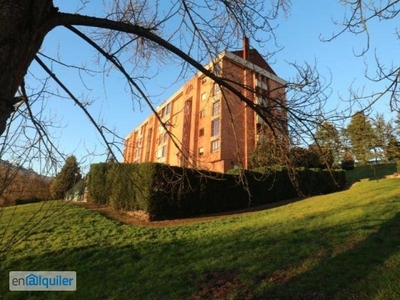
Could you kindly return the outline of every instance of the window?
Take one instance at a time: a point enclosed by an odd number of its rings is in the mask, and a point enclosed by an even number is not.
[[[141,148],[137,148],[135,151],[135,156],[134,154],[135,159],[140,159],[141,153]]]
[[[157,159],[161,158],[162,150],[160,147],[159,149],[157,149],[156,153],[156,157]]]
[[[168,115],[170,113],[171,109],[171,103],[168,103],[165,109],[165,114]]]
[[[165,133],[163,137],[163,143],[166,143],[168,139],[168,133]]]
[[[212,110],[212,115],[214,116],[219,114],[220,112],[220,101],[217,101],[213,103]]]
[[[267,98],[266,98],[262,96],[257,96],[257,104],[261,105],[259,106],[267,107],[268,103],[268,102]]]
[[[202,156],[204,153],[204,149],[205,148],[201,147],[199,149],[199,156]]]
[[[220,63],[218,62],[214,64],[214,70],[213,70],[215,75],[217,76],[222,75]]]
[[[204,136],[204,128],[201,128],[199,131],[199,135],[200,137]]]
[[[148,147],[150,147],[152,136],[152,129],[151,127],[148,131],[147,138],[147,142],[146,140],[147,146]]]
[[[205,116],[205,109],[204,109],[200,111],[200,118],[204,118]]]
[[[186,94],[188,94],[193,90],[193,86],[191,85],[190,84],[186,90]]]
[[[152,134],[152,129],[151,127],[148,131],[147,138],[147,139],[148,144],[151,140]]]
[[[215,83],[213,87],[213,94],[214,96],[220,93],[221,90],[219,85]]]
[[[163,146],[158,148],[156,152],[156,156],[158,160],[159,159],[163,157],[166,157],[167,151],[167,146],[165,145]]]
[[[219,148],[219,140],[215,140],[211,142],[211,152],[213,153],[218,152]]]
[[[211,136],[215,136],[219,135],[220,120],[218,118],[213,120],[212,119],[211,130]]]
[[[207,96],[207,94],[206,93],[202,93],[201,96],[201,101],[202,101],[206,100]]]
[[[165,112],[165,108],[164,108],[160,111],[158,112],[160,113],[158,113],[161,119],[162,117],[163,119]]]
[[[141,147],[142,145],[142,138],[141,138],[139,139],[138,140],[136,144],[137,144],[137,147]]]
[[[162,152],[161,155],[162,157],[166,157],[167,151],[167,147],[165,144],[162,148]]]

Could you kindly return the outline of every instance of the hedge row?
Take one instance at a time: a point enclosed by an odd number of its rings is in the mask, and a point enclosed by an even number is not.
[[[259,167],[250,171],[244,171],[254,195],[255,204],[265,204],[292,198],[299,196],[308,196],[331,193],[341,190],[346,184],[346,173],[342,170],[322,170],[318,168],[309,169],[307,168],[299,168],[290,171],[284,167],[280,166],[272,168]],[[229,174],[236,175],[243,174],[243,170],[236,169],[228,171]]]
[[[170,166],[154,163],[132,164],[112,164],[102,163],[91,166],[88,185],[88,198],[90,202],[109,205],[121,210],[142,210],[149,214],[151,220],[173,219],[227,211],[246,208],[250,205],[261,205],[275,202],[298,196],[299,190],[306,195],[334,192],[342,188],[346,184],[345,171],[336,171],[332,172],[306,169],[297,171],[295,175],[297,179],[293,180],[287,170],[268,170],[264,169],[251,172],[247,171],[242,172],[242,176],[233,174],[223,174],[203,171],[200,173],[196,170]],[[295,188],[292,182],[298,183],[298,188]]]

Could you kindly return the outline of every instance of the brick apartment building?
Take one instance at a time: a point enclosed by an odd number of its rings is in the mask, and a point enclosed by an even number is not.
[[[157,109],[158,114],[172,135],[171,138],[154,114],[150,116],[136,128],[125,139],[124,162],[139,163],[147,161],[165,163],[170,165],[192,167],[220,172],[224,172],[238,166],[249,167],[249,156],[255,147],[262,131],[266,127],[264,121],[252,110],[230,92],[220,87],[203,74],[199,72]],[[287,121],[285,108],[285,81],[277,76],[268,64],[256,50],[250,49],[246,37],[243,42],[243,50],[230,52],[226,51],[222,52],[206,67],[213,70],[215,74],[241,84],[233,86],[240,89],[243,95],[255,102],[268,108],[276,117],[267,131],[271,132],[271,125],[280,127],[273,136],[280,136],[287,131]]]

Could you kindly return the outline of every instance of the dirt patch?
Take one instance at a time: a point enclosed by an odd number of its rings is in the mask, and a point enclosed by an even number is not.
[[[117,221],[127,225],[143,225],[149,224],[153,223],[149,221],[148,215],[141,211],[133,212],[118,210],[109,206],[83,202],[70,202],[76,205],[84,207],[88,209],[93,210],[98,212],[105,217],[109,219]]]
[[[386,179],[395,178],[400,178],[400,174],[399,173],[395,173],[391,175],[386,175],[385,177]]]
[[[158,221],[150,221],[147,214],[143,211],[133,212],[122,211],[108,206],[82,202],[71,202],[74,204],[93,210],[97,211],[104,216],[109,219],[117,221],[127,225],[139,226],[156,227],[173,226],[184,225],[192,223],[201,222],[224,218],[249,214],[253,212],[275,208],[302,200],[305,198],[295,198],[266,205],[251,207],[240,210],[232,211],[216,214],[212,214],[198,217]]]
[[[255,299],[250,292],[246,290],[246,285],[238,278],[239,272],[237,271],[232,272],[222,271],[214,271],[210,272],[203,273],[203,278],[198,287],[198,291],[190,298],[191,300],[210,299],[240,299],[251,300]]]
[[[256,277],[256,282],[260,283],[264,281],[272,282],[280,284],[286,284],[296,276],[290,271],[281,270],[277,270],[272,273],[273,274],[268,274],[264,273],[260,274]]]

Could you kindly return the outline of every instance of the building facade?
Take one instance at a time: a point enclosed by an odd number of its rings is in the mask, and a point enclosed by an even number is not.
[[[217,58],[207,66],[217,75],[229,80],[235,88],[245,96],[267,112],[266,118],[274,116],[268,124],[234,94],[226,89],[220,86],[201,73],[197,74],[180,88],[174,95],[167,100],[157,109],[158,117],[154,114],[150,116],[129,134],[125,139],[124,162],[134,163],[151,162],[158,162],[176,166],[192,167],[220,172],[224,172],[239,166],[250,168],[249,155],[254,149],[260,137],[261,132],[268,132],[276,138],[286,139],[287,127],[285,88],[286,81],[278,77],[257,51],[249,48],[247,39],[244,39],[243,50],[231,52],[225,51],[219,54]]]

